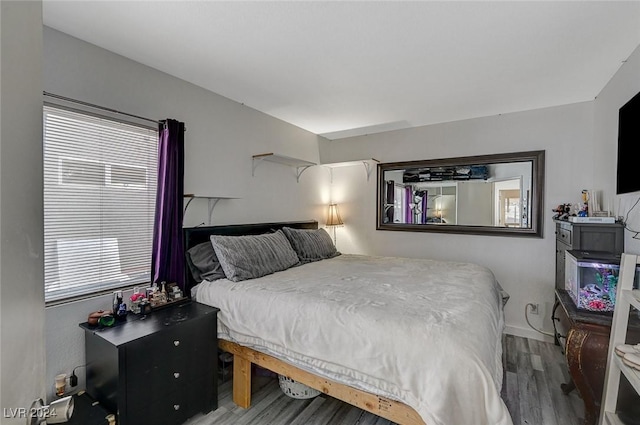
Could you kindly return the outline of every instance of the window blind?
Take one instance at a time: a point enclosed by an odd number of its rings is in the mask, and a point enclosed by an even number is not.
[[[45,301],[51,301],[80,296],[130,285],[149,283],[156,192],[158,136],[157,130],[130,124],[90,114],[45,105],[43,109],[44,127],[44,223]]]

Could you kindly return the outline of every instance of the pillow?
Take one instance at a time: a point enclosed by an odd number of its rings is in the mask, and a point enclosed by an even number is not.
[[[196,282],[200,282],[204,280],[212,281],[226,277],[213,248],[210,242],[205,242],[194,246],[186,251],[186,261],[193,277]]]
[[[232,236],[210,235],[211,243],[227,278],[235,282],[259,277],[289,268],[299,263],[298,257],[283,232],[279,230],[274,233],[263,234],[259,235]]]
[[[301,263],[305,263],[317,261],[324,259],[332,258],[341,254],[336,248],[329,234],[322,228],[315,230],[288,228],[290,227],[283,227],[283,231],[297,255]]]

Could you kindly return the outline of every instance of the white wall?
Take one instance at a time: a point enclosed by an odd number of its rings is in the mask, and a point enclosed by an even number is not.
[[[594,137],[596,142],[594,160],[590,167],[594,174],[595,178],[601,185],[593,189],[604,189],[605,196],[603,202],[605,208],[610,199],[616,215],[625,216],[640,196],[640,192],[636,192],[619,196],[615,195],[616,182],[615,175],[617,157],[618,109],[640,91],[640,45],[595,99]],[[640,253],[640,240],[633,238],[635,232],[625,231],[625,249],[629,252]],[[640,231],[640,204],[632,210],[627,219],[627,226],[634,230]],[[640,161],[636,162],[640,165]]]
[[[549,339],[529,328],[524,317],[525,305],[530,302],[541,304],[540,316],[530,316],[532,324],[551,333],[552,327],[550,318],[554,297],[555,239],[551,209],[559,203],[579,201],[581,189],[596,186],[590,165],[596,160],[593,145],[593,121],[594,101],[576,104],[442,124],[333,141],[322,155],[334,161],[373,157],[383,162],[439,158],[535,150],[546,150],[546,175],[544,205],[544,238],[525,238],[383,231],[375,231],[375,208],[376,188],[375,177],[368,182],[358,176],[358,170],[342,168],[343,176],[334,173],[334,201],[339,202],[345,226],[338,231],[339,248],[346,252],[470,261],[488,266],[511,297],[505,309],[507,332],[542,339]]]
[[[328,202],[329,173],[321,167],[314,167],[304,172],[297,184],[293,167],[261,162],[252,178],[252,155],[271,152],[317,162],[320,137],[191,84],[49,28],[44,28],[44,91],[154,119],[174,118],[186,122],[185,147],[185,192],[201,195],[238,197],[242,199],[220,201],[214,211],[212,224],[224,224],[315,219],[323,223]],[[47,338],[47,365],[46,380],[53,385],[53,377],[59,373],[70,373],[73,368],[84,363],[84,334],[78,323],[85,321],[90,312],[110,306],[110,296],[46,308]],[[185,218],[185,226],[208,222],[207,201],[195,199],[190,205]],[[79,369],[80,387],[84,386],[84,369]]]
[[[45,366],[43,324],[44,318],[43,266],[42,149],[42,2],[15,2],[1,1],[0,6],[0,254],[0,403],[2,424],[25,424],[25,418],[10,418],[10,409],[29,408],[33,401],[45,395],[44,376]]]
[[[338,176],[333,180],[341,183],[333,188],[335,201],[341,204],[345,228],[339,230],[341,249],[350,252],[473,261],[489,266],[511,296],[505,310],[507,332],[537,338],[549,339],[529,328],[524,317],[525,304],[532,302],[541,305],[540,316],[529,316],[534,325],[548,332],[552,330],[550,316],[553,300],[555,260],[555,237],[551,209],[561,203],[579,203],[582,188],[601,191],[603,207],[610,203],[616,215],[627,217],[627,226],[634,230],[640,230],[640,206],[632,207],[640,196],[640,192],[619,196],[615,196],[615,178],[617,147],[618,109],[640,90],[640,45],[621,67],[594,101],[450,123],[339,140],[321,144],[321,157],[326,161],[340,161],[374,157],[384,162],[461,156],[542,149],[546,150],[546,174],[544,204],[544,239],[531,239],[428,233],[388,232],[375,230],[375,178],[367,183],[348,174],[357,172],[345,168],[343,178]],[[640,253],[640,240],[634,238],[635,232],[625,231],[625,251]]]

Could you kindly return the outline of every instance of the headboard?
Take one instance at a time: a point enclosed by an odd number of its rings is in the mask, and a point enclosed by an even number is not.
[[[230,225],[206,226],[183,228],[183,239],[185,252],[192,247],[201,243],[210,241],[210,235],[225,235],[229,236],[254,235],[268,233],[286,227],[301,229],[318,229],[318,222],[314,220],[307,221],[278,222],[272,223],[238,224]],[[190,291],[192,287],[199,283],[194,280],[188,266],[185,260],[185,289],[186,295],[190,295]]]

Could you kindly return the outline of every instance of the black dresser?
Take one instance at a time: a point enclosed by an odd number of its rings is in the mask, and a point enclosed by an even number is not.
[[[146,316],[128,315],[127,320],[109,328],[96,328],[84,323],[79,324],[85,331],[85,347],[87,367],[86,389],[89,394],[109,410],[116,413],[118,425],[179,425],[199,412],[206,413],[217,408],[217,315],[218,309],[195,302],[188,302],[157,310]]]

